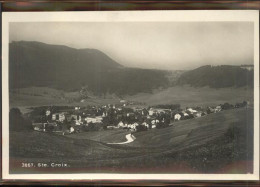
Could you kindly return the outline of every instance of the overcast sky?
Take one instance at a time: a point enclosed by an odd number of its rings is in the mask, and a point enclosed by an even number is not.
[[[232,65],[249,64],[253,64],[253,23],[245,22],[177,22],[162,22],[158,23],[154,22],[132,23],[76,23],[61,22],[57,23],[10,23],[10,41],[38,41],[50,44],[55,44],[64,45],[75,48],[93,48],[101,50],[119,63],[126,66],[133,67],[177,70],[181,69],[192,69],[204,65],[215,65],[228,64]]]

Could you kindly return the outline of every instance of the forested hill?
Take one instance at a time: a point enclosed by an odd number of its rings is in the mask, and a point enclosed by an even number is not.
[[[181,85],[188,84],[195,87],[199,87],[208,86],[212,88],[236,87],[241,87],[246,86],[253,87],[253,83],[254,79],[253,70],[250,70],[244,69],[239,66],[231,66],[227,65],[215,66],[206,65],[208,66],[203,66],[193,70],[185,72],[180,76],[177,82],[177,84]]]
[[[10,88],[41,86],[49,87],[71,91],[74,90],[79,90],[82,86],[86,87],[95,94],[114,93],[120,95],[129,94],[133,94],[141,92],[150,92],[155,88],[168,86],[169,82],[168,78],[166,76],[167,71],[132,68],[125,67],[116,62],[101,51],[94,49],[76,49],[65,46],[44,44],[39,42],[29,42],[21,41],[19,42],[13,42],[9,44],[9,78]]]

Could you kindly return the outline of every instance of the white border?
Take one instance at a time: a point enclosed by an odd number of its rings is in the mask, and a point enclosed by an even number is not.
[[[109,12],[105,11],[99,12],[94,11],[92,12],[4,12],[2,15],[2,120],[2,169],[3,179],[32,179],[36,180],[43,179],[53,179],[62,180],[77,179],[81,180],[108,179],[114,180],[115,179],[127,180],[131,179],[150,180],[259,180],[259,11],[255,10],[235,10],[213,11],[206,10],[202,11],[115,11]],[[104,173],[96,174],[9,174],[9,109],[8,76],[8,64],[9,22],[197,22],[223,21],[247,21],[254,22],[254,72],[254,144],[254,174],[108,174]]]

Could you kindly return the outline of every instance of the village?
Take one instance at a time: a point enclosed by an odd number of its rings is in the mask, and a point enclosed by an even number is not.
[[[167,127],[173,125],[178,121],[201,117],[209,114],[242,107],[246,107],[249,103],[246,101],[234,105],[226,103],[213,107],[186,107],[185,109],[181,109],[180,105],[176,104],[168,105],[159,105],[145,108],[132,106],[125,100],[121,100],[119,104],[114,105],[110,104],[101,106],[95,106],[81,107],[77,106],[73,107],[57,107],[53,106],[41,108],[41,112],[37,114],[33,113],[29,114],[32,121],[32,126],[35,131],[50,132],[64,135],[74,133],[79,133],[87,131],[91,131],[121,129],[125,129],[132,132],[144,131],[152,129],[157,129]]]

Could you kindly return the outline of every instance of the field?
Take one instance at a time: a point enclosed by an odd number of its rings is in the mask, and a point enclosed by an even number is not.
[[[253,89],[242,87],[244,88],[224,88],[218,89],[205,87],[201,87],[197,88],[188,86],[177,86],[162,90],[157,90],[150,94],[145,93],[139,94],[132,96],[127,97],[126,99],[135,101],[144,102],[148,105],[167,104],[173,103],[171,104],[180,104],[182,108],[188,107],[205,106],[213,106],[227,102],[233,104],[244,101],[248,101],[253,102]]]
[[[141,103],[145,103],[146,106],[149,106],[159,104],[180,104],[182,108],[196,106],[213,106],[227,102],[234,104],[238,102],[246,101],[250,101],[250,103],[253,103],[253,89],[241,88],[229,88],[215,89],[206,87],[200,88],[196,88],[188,86],[175,86],[177,87],[172,87],[162,90],[154,90],[154,92],[150,94],[148,93],[143,93],[131,96],[125,96],[124,99]],[[54,105],[79,106],[93,105],[114,104],[119,103],[120,99],[114,95],[108,95],[104,98],[96,97],[92,95],[87,99],[83,102],[76,102],[80,96],[78,92],[66,92],[49,88],[43,87],[32,87],[30,88],[25,88],[13,90],[10,93],[10,107],[19,107],[22,112],[27,112],[29,107],[35,106]]]
[[[69,173],[73,172],[77,173],[84,172],[88,173],[103,172],[144,173],[245,173],[252,172],[253,166],[252,162],[253,148],[253,110],[250,108],[239,108],[208,115],[200,118],[187,120],[174,123],[169,127],[162,129],[154,129],[149,131],[134,133],[136,138],[134,142],[122,145],[112,145],[106,143],[125,141],[124,137],[129,132],[122,130],[105,130],[92,133],[86,133],[63,136],[52,134],[29,131],[19,132],[10,132],[10,169],[11,173]],[[71,167],[65,168],[21,168],[21,162],[32,162],[36,164],[40,162],[48,163],[55,162],[62,162],[66,163]]]

